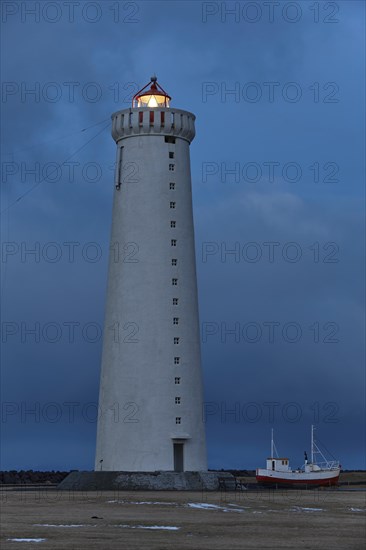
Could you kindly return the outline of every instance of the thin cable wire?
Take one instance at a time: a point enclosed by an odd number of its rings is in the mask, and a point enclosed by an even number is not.
[[[46,177],[43,177],[40,181],[36,183],[29,189],[19,196],[19,197],[0,212],[2,214],[6,212],[36,188],[44,181],[45,181]],[[98,136],[109,126],[109,121],[107,125],[106,125],[96,134],[80,147],[71,155],[60,164],[61,167],[72,158]],[[57,171],[59,167],[57,167],[51,173],[47,175],[48,177]]]
[[[23,151],[42,146],[47,145],[56,141],[59,141],[86,131],[105,122],[109,121],[109,119],[105,119],[101,121],[92,125],[63,136],[48,140],[45,142],[40,143],[28,146],[23,148],[17,149],[16,150],[9,153],[5,153],[5,156],[10,156]]]
[[[327,453],[335,460],[336,460],[336,456],[335,458],[334,456],[327,448],[324,444],[323,442],[322,442],[317,438],[316,442],[319,443],[320,443],[321,447],[323,447],[326,452]]]

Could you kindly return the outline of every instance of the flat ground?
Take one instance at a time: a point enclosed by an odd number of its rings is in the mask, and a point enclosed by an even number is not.
[[[245,491],[241,493],[157,492],[101,492],[17,491],[2,492],[2,531],[0,541],[2,550],[27,548],[88,550],[93,549],[147,549],[151,550],[180,549],[232,550],[237,549],[267,549],[352,550],[364,549],[365,525],[365,491],[361,490],[345,490],[280,491]],[[8,539],[45,539],[38,542],[16,542]]]

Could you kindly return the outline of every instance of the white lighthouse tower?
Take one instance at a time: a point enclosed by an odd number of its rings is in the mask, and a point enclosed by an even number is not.
[[[202,418],[202,380],[192,204],[189,147],[195,135],[195,117],[192,113],[170,107],[170,97],[154,78],[134,97],[132,107],[112,114],[112,135],[117,145],[113,214],[101,376],[95,470],[127,472],[176,471],[203,471],[207,469],[204,425]]]

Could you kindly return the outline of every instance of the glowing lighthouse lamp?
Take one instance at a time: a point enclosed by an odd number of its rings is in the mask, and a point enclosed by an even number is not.
[[[157,77],[153,76],[150,83],[145,86],[135,94],[132,104],[133,108],[148,107],[148,108],[165,107],[169,107],[169,105],[171,98],[163,89],[157,82]],[[149,84],[151,84],[150,88],[148,89]]]

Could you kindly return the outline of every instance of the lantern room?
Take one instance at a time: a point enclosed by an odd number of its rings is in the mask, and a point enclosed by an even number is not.
[[[154,74],[149,83],[147,84],[140,90],[135,94],[132,100],[132,107],[135,108],[145,107],[150,108],[164,107],[167,108],[170,106],[170,102],[171,98],[163,89],[157,82],[157,78]]]

